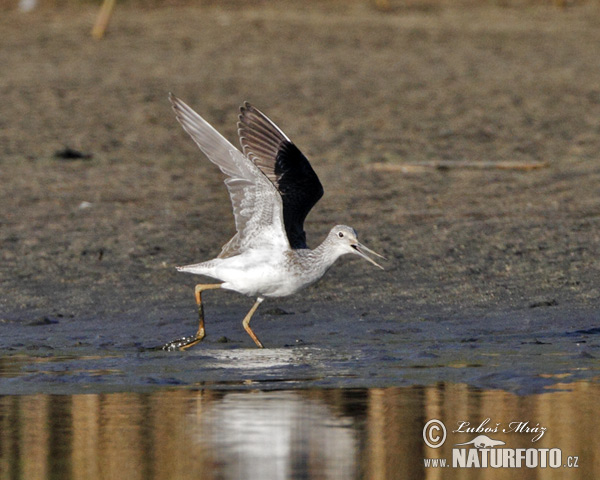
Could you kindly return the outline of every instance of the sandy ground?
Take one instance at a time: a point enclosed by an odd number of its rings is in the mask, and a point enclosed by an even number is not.
[[[578,370],[578,376],[595,376],[600,292],[600,12],[598,6],[498,8],[398,8],[383,13],[365,2],[269,3],[251,6],[229,2],[225,5],[148,9],[118,6],[105,40],[93,41],[88,34],[96,12],[92,7],[44,9],[27,14],[10,11],[0,15],[0,99],[0,346],[14,354],[86,356],[103,349],[117,356],[194,332],[193,276],[176,273],[174,266],[211,258],[234,232],[230,206],[220,172],[200,154],[174,119],[166,95],[172,90],[234,142],[238,106],[247,99],[268,114],[309,157],[327,192],[306,221],[309,243],[315,247],[335,223],[354,225],[363,243],[387,256],[383,272],[356,258],[339,261],[319,284],[292,297],[264,303],[253,328],[268,347],[321,348],[314,358],[337,372],[329,347],[346,359],[338,380],[344,386],[346,369],[358,369],[352,385],[397,384],[412,378],[405,368],[420,367],[415,383],[455,379],[456,365],[465,366],[457,380],[477,385],[521,389],[533,378]],[[206,294],[208,338],[189,358],[252,344],[239,323],[252,301],[229,291]],[[414,163],[437,161],[542,163],[546,167],[530,171],[483,168],[414,168]],[[515,355],[525,357],[528,368],[516,373]],[[315,363],[305,359],[309,378],[317,378]],[[83,153],[85,158],[63,158],[67,148]],[[177,358],[148,353],[160,364]],[[296,379],[292,366],[280,376]]]

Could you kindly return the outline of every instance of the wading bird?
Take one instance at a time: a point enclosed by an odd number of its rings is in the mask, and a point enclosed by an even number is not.
[[[170,99],[178,121],[212,163],[217,165],[226,176],[225,182],[231,199],[237,233],[225,244],[217,258],[196,264],[178,267],[178,271],[202,275],[216,279],[222,283],[195,285],[195,296],[198,307],[199,327],[196,335],[168,342],[163,348],[167,350],[186,349],[200,342],[205,337],[204,314],[201,294],[206,290],[222,288],[256,298],[254,304],[243,320],[243,327],[259,348],[263,345],[250,327],[250,320],[264,298],[288,296],[319,280],[340,256],[349,253],[358,255],[382,269],[367,253],[384,258],[358,242],[356,230],[343,224],[333,227],[323,242],[313,250],[307,247],[303,224],[308,213],[323,195],[322,185],[307,159],[280,129],[260,111],[247,103],[242,106],[237,129],[243,151],[237,149],[186,104],[171,94]]]

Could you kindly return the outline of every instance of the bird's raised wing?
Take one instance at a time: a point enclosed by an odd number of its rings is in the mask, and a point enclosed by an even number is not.
[[[238,125],[238,133],[244,155],[252,161],[268,178],[281,194],[283,209],[283,217],[285,229],[290,245],[293,249],[307,248],[304,227],[304,221],[309,212],[323,195],[323,188],[317,176],[306,157],[302,153],[276,125],[260,111],[246,102],[241,109]]]
[[[222,258],[232,256],[252,248],[264,248],[283,250],[290,248],[284,228],[281,197],[276,188],[254,163],[250,161],[207,122],[181,100],[170,94],[169,97],[178,121],[206,156],[227,176],[225,183],[230,194],[237,233],[223,248],[218,257]]]

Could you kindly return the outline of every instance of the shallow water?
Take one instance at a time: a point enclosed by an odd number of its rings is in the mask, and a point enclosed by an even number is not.
[[[452,458],[452,445],[472,440],[476,433],[451,433],[462,421],[470,421],[473,427],[490,417],[488,424],[506,428],[513,422],[528,422],[528,426],[546,429],[540,439],[533,441],[540,433],[488,433],[489,437],[502,441],[510,448],[561,449],[563,462],[559,468],[520,468],[518,478],[597,478],[600,474],[600,456],[597,451],[600,434],[600,422],[595,406],[600,387],[586,381],[568,385],[569,390],[522,396],[498,390],[481,391],[462,384],[440,383],[436,385],[392,388],[284,390],[228,390],[160,389],[150,393],[130,393],[55,395],[42,394],[0,397],[0,479],[60,478],[93,480],[110,478],[145,479],[270,479],[303,478],[352,479],[441,478],[441,469],[424,466],[424,458]],[[443,469],[443,478],[510,478],[515,476],[515,468],[450,468]],[[431,419],[441,420],[447,428],[447,441],[441,449],[428,448],[423,441],[423,426]],[[577,468],[565,468],[568,456],[577,457]]]
[[[523,395],[545,392],[553,388],[559,377],[567,382],[596,381],[598,377],[600,348],[599,312],[568,309],[531,309],[525,312],[502,312],[475,316],[465,314],[450,316],[399,314],[392,310],[366,316],[351,310],[334,309],[319,305],[318,311],[295,315],[256,317],[255,328],[268,348],[258,350],[239,324],[234,313],[222,312],[212,315],[209,334],[202,344],[185,352],[152,351],[147,348],[190,332],[195,326],[193,320],[177,318],[161,320],[141,314],[120,318],[59,318],[50,323],[40,322],[25,324],[18,318],[3,323],[0,340],[0,394],[52,394],[109,393],[117,391],[149,391],[161,387],[228,389],[235,388],[288,389],[339,388],[369,388],[431,385],[439,382],[462,383],[481,389],[499,389]]]

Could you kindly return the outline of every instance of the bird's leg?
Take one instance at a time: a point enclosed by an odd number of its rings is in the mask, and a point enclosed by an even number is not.
[[[258,297],[256,301],[250,310],[244,318],[242,323],[244,328],[246,331],[254,341],[256,345],[260,348],[264,348],[263,344],[260,341],[251,328],[249,324],[252,317],[255,312],[264,299],[263,297]]]
[[[199,327],[197,332],[194,336],[181,338],[170,342],[164,345],[162,348],[169,351],[176,350],[185,350],[197,344],[205,337],[204,316],[204,308],[202,302],[201,295],[202,291],[221,288],[221,284],[198,284],[195,288],[195,297],[198,308]]]

